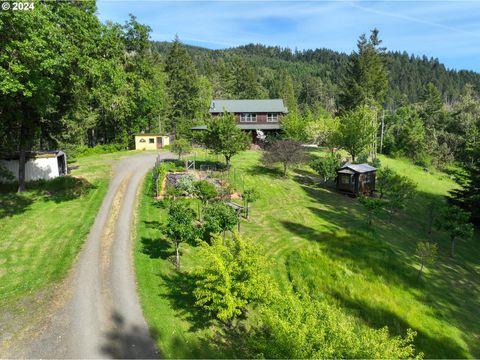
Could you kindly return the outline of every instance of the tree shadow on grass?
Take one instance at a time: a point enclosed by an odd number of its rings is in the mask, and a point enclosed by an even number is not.
[[[169,242],[163,239],[155,239],[144,237],[141,238],[142,248],[142,253],[146,254],[152,259],[156,259],[160,258],[166,260],[173,256],[174,254],[173,250]]]
[[[247,174],[253,176],[257,176],[261,175],[276,178],[284,179],[283,172],[277,167],[270,167],[259,165],[256,165],[249,167],[246,171]]]
[[[404,336],[408,328],[413,328],[417,333],[415,340],[416,351],[424,351],[426,358],[466,358],[470,356],[465,350],[449,338],[443,336],[434,338],[422,331],[414,328],[407,322],[396,314],[389,310],[379,307],[374,307],[362,300],[349,298],[335,290],[332,294],[342,307],[349,309],[355,316],[363,320],[369,327],[378,328],[388,326],[390,334],[397,336]]]
[[[112,358],[119,359],[156,359],[160,357],[153,340],[159,338],[159,332],[154,328],[149,329],[144,326],[135,324],[129,324],[120,313],[113,311],[111,315],[112,328],[104,334],[103,343],[100,348],[102,353]]]
[[[37,195],[42,197],[43,201],[53,201],[56,203],[73,200],[85,196],[92,190],[98,188],[86,180],[87,179],[68,176],[62,176],[51,180],[34,182],[29,188],[36,192]]]
[[[399,257],[394,250],[383,242],[367,233],[358,231],[353,232],[339,231],[334,226],[327,228],[325,232],[321,232],[313,228],[297,223],[286,221],[281,221],[282,225],[293,234],[303,238],[323,245],[326,252],[338,259],[340,259],[366,271],[374,274],[398,285],[402,285],[411,284],[415,278],[415,272],[409,265],[398,260]]]
[[[7,217],[10,217],[15,215],[20,214],[27,210],[33,202],[33,200],[21,194],[13,193],[0,193],[0,219]]]
[[[195,297],[193,292],[196,287],[195,283],[198,279],[193,273],[177,271],[169,275],[159,275],[168,290],[168,293],[159,295],[168,299],[173,307],[181,317],[192,324],[191,328],[188,330],[193,332],[199,330],[207,328],[214,323],[214,319],[204,310],[199,308],[195,303]]]
[[[68,176],[63,176],[50,180],[40,180],[27,183],[27,191],[24,193],[17,193],[17,184],[1,184],[0,191],[0,219],[6,217],[17,215],[22,213],[28,209],[30,205],[37,201],[43,201],[47,202],[51,201],[58,203],[74,200],[88,194],[92,190],[97,188],[85,179]]]
[[[143,221],[143,222],[147,228],[152,229],[160,229],[162,225],[161,221],[153,220],[151,221]]]

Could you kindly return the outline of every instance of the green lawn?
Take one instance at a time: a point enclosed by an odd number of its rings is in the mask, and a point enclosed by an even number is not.
[[[377,328],[387,325],[392,334],[404,334],[409,327],[417,331],[416,346],[426,357],[447,358],[480,357],[478,306],[480,302],[480,248],[478,235],[472,241],[459,243],[457,256],[452,260],[448,255],[449,243],[444,234],[433,232],[432,238],[439,243],[439,259],[431,268],[427,268],[424,280],[416,281],[417,262],[413,254],[417,241],[428,239],[426,208],[431,199],[439,200],[456,184],[444,174],[426,172],[404,160],[381,158],[382,164],[410,177],[418,183],[418,194],[405,211],[391,219],[385,214],[375,221],[373,228],[367,227],[361,206],[356,200],[313,184],[305,175],[305,171],[293,171],[288,179],[282,178],[279,172],[263,168],[258,161],[261,153],[250,151],[233,158],[237,186],[255,187],[262,197],[253,205],[250,222],[242,222],[242,233],[263,244],[273,262],[272,271],[281,288],[304,292],[338,305],[367,326]],[[191,285],[183,283],[171,264],[172,248],[158,229],[166,211],[158,203],[150,198],[148,177],[140,203],[135,251],[136,267],[141,300],[148,321],[157,338],[157,343],[164,357],[175,358],[233,356],[236,349],[218,355],[211,345],[214,328],[202,325],[202,317],[196,312],[191,294]],[[196,247],[185,245],[182,253],[183,269],[187,270],[202,261],[195,256]],[[201,152],[196,159],[204,159]]]
[[[70,268],[88,233],[108,187],[112,161],[119,158],[129,152],[119,152],[114,154],[98,155],[79,159],[74,165],[79,167],[70,175],[46,182],[27,183],[27,191],[21,194],[17,194],[14,187],[3,185],[0,189],[0,310],[0,321],[5,312],[24,312],[22,303],[25,299],[63,278]]]

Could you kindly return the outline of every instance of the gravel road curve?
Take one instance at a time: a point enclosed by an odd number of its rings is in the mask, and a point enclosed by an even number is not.
[[[144,176],[154,164],[157,154],[153,153],[143,153],[118,160],[114,165],[113,175],[106,195],[84,246],[61,292],[62,304],[51,314],[47,316],[48,320],[31,338],[11,355],[16,357],[37,358],[155,358],[159,357],[142,312],[136,288],[132,251],[133,247],[131,234],[136,202],[137,192]],[[171,158],[172,154],[162,152],[161,157]]]

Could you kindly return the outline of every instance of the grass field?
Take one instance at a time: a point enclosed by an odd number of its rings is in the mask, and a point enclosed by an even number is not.
[[[23,300],[63,278],[70,268],[88,233],[108,187],[112,162],[128,152],[119,152],[113,154],[99,155],[78,159],[74,165],[79,167],[72,171],[72,176],[61,177],[47,182],[38,182],[27,184],[27,191],[17,195],[14,186],[1,186],[0,191],[0,310],[0,320],[5,310],[23,312],[23,305],[16,308]]]
[[[377,218],[372,229],[367,226],[361,207],[356,200],[313,184],[303,171],[293,171],[288,179],[282,178],[280,172],[263,168],[258,162],[260,154],[256,152],[246,152],[234,158],[235,179],[238,186],[255,187],[260,193],[260,199],[253,205],[251,221],[242,223],[242,233],[265,246],[269,257],[273,260],[272,273],[282,288],[291,288],[337,304],[367,326],[377,328],[387,325],[392,334],[404,334],[409,327],[417,331],[416,348],[430,358],[480,357],[478,306],[480,302],[480,250],[478,234],[472,241],[459,243],[457,256],[453,259],[448,256],[449,243],[445,235],[434,231],[432,238],[439,243],[439,257],[436,263],[427,269],[424,280],[416,281],[418,265],[413,252],[418,241],[428,239],[426,208],[431,199],[440,199],[456,184],[443,173],[428,173],[404,160],[381,158],[382,164],[410,177],[418,183],[418,196],[408,204],[407,209],[392,219],[385,214]],[[199,326],[199,321],[188,284],[181,284],[171,262],[173,250],[158,228],[164,217],[165,209],[150,197],[150,181],[147,177],[139,209],[135,258],[138,282],[143,308],[163,356],[169,358],[233,356],[236,352],[218,354],[210,345],[214,328]],[[200,261],[195,255],[196,248],[185,245],[182,252],[183,270],[188,270]]]

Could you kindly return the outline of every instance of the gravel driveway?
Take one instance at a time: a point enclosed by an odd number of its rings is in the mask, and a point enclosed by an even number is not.
[[[142,312],[137,293],[133,266],[132,243],[131,235],[137,195],[142,179],[154,164],[157,154],[153,153],[143,153],[124,158],[116,162],[109,188],[86,242],[67,280],[59,293],[61,305],[56,307],[52,314],[45,315],[46,319],[40,329],[36,329],[29,339],[22,341],[21,348],[14,346],[11,356],[33,358],[155,358],[159,357]],[[161,157],[168,158],[174,157],[169,153],[162,153]]]

